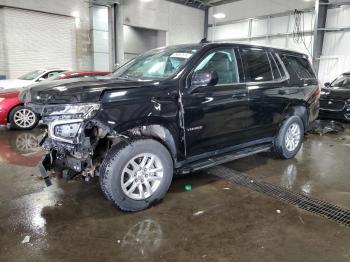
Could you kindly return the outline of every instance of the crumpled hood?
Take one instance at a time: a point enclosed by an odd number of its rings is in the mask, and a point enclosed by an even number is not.
[[[13,79],[9,79],[7,80],[0,80],[0,90],[8,89],[13,88],[22,88],[27,86],[33,83],[33,81],[27,80]]]
[[[111,78],[84,78],[82,79],[72,79],[52,81],[47,81],[36,84],[29,87],[24,90],[21,95],[21,99],[27,103],[44,104],[55,104],[76,103],[99,102],[102,93],[106,90],[122,89],[153,85],[153,81],[135,81]]]

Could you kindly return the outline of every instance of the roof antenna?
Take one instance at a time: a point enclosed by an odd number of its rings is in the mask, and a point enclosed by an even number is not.
[[[203,38],[200,42],[200,44],[208,43],[210,42],[206,39],[208,38]]]

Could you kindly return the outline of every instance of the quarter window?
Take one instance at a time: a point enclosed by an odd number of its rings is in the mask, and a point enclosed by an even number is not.
[[[241,52],[242,57],[245,67],[245,72],[246,82],[262,82],[269,81],[273,80],[273,77],[271,69],[270,62],[268,57],[267,52],[261,49],[242,49]]]
[[[301,80],[306,79],[312,79],[316,78],[312,68],[308,59],[302,57],[292,56],[285,55],[283,58],[283,61],[287,68],[287,70]]]
[[[274,79],[275,80],[281,79],[281,75],[280,70],[277,66],[276,62],[273,56],[272,55],[272,54],[269,55],[272,71]]]
[[[218,78],[218,84],[231,84],[239,82],[239,76],[237,63],[235,54],[233,49],[229,48],[225,49],[220,49],[213,52],[204,57],[204,58],[195,69],[195,72],[200,70],[213,71],[217,72]]]

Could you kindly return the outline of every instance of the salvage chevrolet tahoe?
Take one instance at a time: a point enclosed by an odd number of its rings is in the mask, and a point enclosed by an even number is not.
[[[302,146],[304,132],[318,115],[320,89],[317,80],[307,57],[300,53],[274,48],[228,43],[203,43],[196,45],[181,45],[155,49],[141,55],[122,66],[109,76],[98,79],[83,79],[41,83],[22,94],[28,106],[41,115],[43,122],[47,124],[47,131],[40,143],[49,152],[40,164],[40,171],[49,184],[48,170],[61,171],[66,178],[79,174],[87,179],[98,176],[101,188],[106,197],[123,211],[137,211],[145,209],[159,201],[164,197],[171,183],[174,174],[185,174],[246,156],[272,149],[279,157],[286,159],[294,157]]]

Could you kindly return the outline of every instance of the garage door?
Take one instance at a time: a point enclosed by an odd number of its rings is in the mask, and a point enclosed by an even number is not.
[[[14,78],[33,70],[40,68],[47,68],[58,67],[75,69],[76,65],[76,39],[75,22],[74,18],[70,17],[16,9],[8,8],[2,9],[3,29],[2,34],[5,45],[4,52],[6,55],[6,64],[7,77]]]

